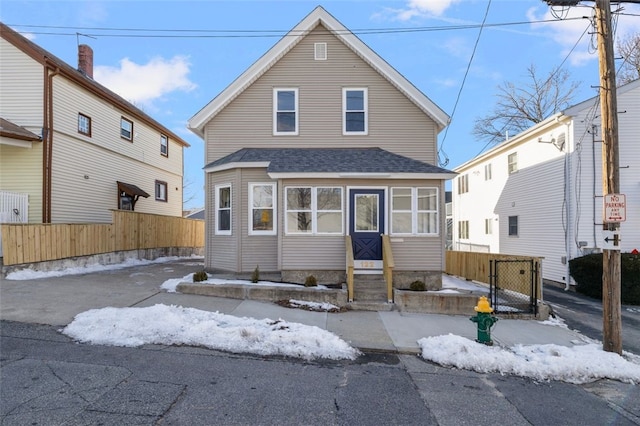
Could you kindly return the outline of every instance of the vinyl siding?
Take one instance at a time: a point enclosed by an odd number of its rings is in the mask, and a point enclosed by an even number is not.
[[[136,211],[175,216],[182,216],[182,147],[170,142],[168,159],[160,154],[160,133],[134,120],[133,142],[120,138],[120,118],[127,115],[61,77],[55,77],[54,82],[54,121],[52,179],[52,222],[111,222],[110,209],[118,209],[117,187],[116,180],[136,185],[151,195],[147,198],[140,198],[135,207]],[[78,112],[91,117],[92,133],[91,137],[77,133],[77,122]],[[155,201],[155,180],[167,182],[167,202]]]
[[[44,71],[41,65],[7,41],[0,37],[0,62],[2,69],[0,76],[0,117],[4,118],[29,130],[37,135],[41,135],[43,124],[43,103]]]
[[[12,192],[28,194],[29,208],[28,222],[33,223],[42,223],[42,143],[36,142],[32,144],[32,148],[24,148],[0,144],[0,189]]]
[[[210,162],[244,147],[378,147],[436,165],[436,139],[437,131],[435,123],[414,104],[352,51],[320,25],[292,49],[270,69],[219,113],[205,128],[205,137],[207,148],[206,161]],[[365,136],[342,136],[342,87],[368,87],[369,134]],[[273,87],[297,87],[299,91],[299,136],[273,136],[272,113]],[[328,61],[317,61],[313,60],[314,42],[327,42]]]
[[[206,199],[206,204],[209,208],[205,209],[206,213],[207,234],[206,243],[206,254],[205,267],[211,269],[231,271],[238,271],[239,264],[238,257],[240,238],[240,227],[239,222],[246,215],[239,210],[241,203],[239,200],[240,186],[239,188],[240,170],[232,170],[219,173],[211,174],[206,175],[207,182]],[[231,184],[232,198],[231,196],[232,218],[231,222],[232,230],[231,235],[215,235],[216,224],[215,209],[216,202],[215,185],[219,184]]]

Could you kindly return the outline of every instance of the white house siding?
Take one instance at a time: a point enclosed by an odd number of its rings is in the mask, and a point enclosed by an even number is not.
[[[233,170],[206,174],[207,185],[205,205],[209,207],[205,211],[207,216],[206,225],[206,239],[205,237],[206,251],[205,267],[209,269],[232,271],[238,271],[239,265],[238,253],[240,241],[240,232],[241,226],[237,219],[247,215],[239,210],[241,203],[238,196],[242,189],[239,187],[240,177],[240,169]],[[215,187],[217,184],[231,184],[232,197],[231,198],[232,218],[231,222],[232,230],[231,235],[215,235],[216,224],[215,209],[216,198]]]
[[[2,172],[0,176],[0,189],[18,193],[28,193],[29,215],[28,221],[31,223],[37,223],[42,221],[42,143],[34,142],[31,148],[25,148],[0,144],[0,169]]]
[[[54,119],[52,179],[52,222],[109,222],[111,218],[110,209],[118,209],[117,187],[116,180],[134,184],[151,195],[147,198],[140,198],[135,207],[136,211],[175,216],[182,216],[182,147],[170,142],[168,159],[160,154],[160,133],[115,108],[58,75],[54,80]],[[78,112],[91,117],[92,133],[91,137],[80,134],[77,130]],[[133,142],[120,138],[120,120],[122,116],[132,120],[134,136]],[[155,201],[155,180],[167,182],[167,202]]]
[[[7,41],[0,37],[0,61],[2,68],[0,75],[0,116],[36,134],[41,135],[43,124],[43,90],[44,74],[43,67],[37,62]]]
[[[328,32],[325,28],[320,26],[293,48],[287,54],[208,123],[205,130],[205,141],[207,145],[206,162],[211,162],[243,147],[377,147],[436,165],[436,141],[437,129],[435,123],[407,98],[359,57]],[[342,91],[343,87],[368,87],[369,134],[365,136],[342,136]],[[273,136],[272,100],[274,87],[297,87],[299,91],[299,136]],[[314,61],[314,42],[327,42],[328,59],[324,61]]]

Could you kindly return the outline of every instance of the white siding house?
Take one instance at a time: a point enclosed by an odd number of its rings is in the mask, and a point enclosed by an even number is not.
[[[133,209],[140,212],[174,216],[182,216],[183,149],[189,146],[184,140],[124,99],[93,80],[93,52],[87,45],[79,46],[77,70],[5,25],[0,23],[0,182],[0,192],[28,195],[28,223],[73,223],[110,222],[113,209]],[[8,207],[0,205],[0,214]]]
[[[599,98],[595,97],[566,109],[454,169],[460,174],[453,182],[453,250],[478,250],[496,253],[543,257],[543,278],[570,285],[568,260],[602,250],[604,242],[602,231],[603,205],[601,166],[602,147]],[[621,225],[621,248],[624,253],[640,247],[640,145],[637,140],[640,133],[640,79],[618,88],[619,147],[621,192],[627,196],[627,219]]]

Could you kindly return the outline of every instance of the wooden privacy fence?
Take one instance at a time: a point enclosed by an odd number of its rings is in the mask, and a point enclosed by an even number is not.
[[[2,244],[4,248],[3,265],[11,265],[46,261],[120,251],[143,249],[178,247],[204,247],[204,221],[174,217],[117,210],[112,212],[113,224],[2,224]]]
[[[501,254],[458,251],[446,250],[446,268],[445,272],[450,275],[458,276],[469,280],[490,284],[490,261],[508,261],[513,260],[532,261],[537,264],[538,276],[538,288],[536,297],[540,297],[542,270],[542,258],[537,257]],[[515,291],[525,294],[529,293],[528,286],[528,275],[520,273],[521,266],[514,264],[513,268],[517,268],[518,270],[504,272],[503,276],[512,277],[517,277],[517,279],[511,278],[509,283],[500,283],[501,285],[510,287]],[[521,279],[523,282],[516,282]]]

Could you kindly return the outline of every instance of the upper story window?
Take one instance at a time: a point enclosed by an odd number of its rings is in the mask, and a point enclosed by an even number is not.
[[[343,234],[342,188],[338,187],[286,187],[285,206],[286,211],[285,218],[285,226],[288,234]]]
[[[155,197],[156,201],[161,201],[166,202],[167,200],[167,183],[165,182],[156,180],[155,183]]]
[[[518,161],[517,152],[513,153],[508,155],[508,174],[512,174],[518,171]]]
[[[464,174],[466,175],[458,176],[457,180],[457,184],[458,194],[462,194],[468,192],[469,190],[468,174]]]
[[[488,235],[492,234],[493,233],[492,229],[492,225],[493,221],[491,218],[487,218],[486,220],[485,218],[485,234]]]
[[[276,223],[275,219],[276,211],[276,207],[275,203],[276,197],[276,187],[275,183],[255,183],[249,184],[249,235],[276,235]]]
[[[216,235],[231,235],[231,196],[232,196],[230,183],[223,185],[215,185],[215,191],[216,197],[215,220],[216,224],[215,231]]]
[[[327,60],[327,43],[325,42],[316,42],[318,43],[314,43],[314,59],[317,60],[323,60],[321,61]]]
[[[121,137],[130,141],[134,140],[133,139],[133,122],[123,117],[121,117],[121,127],[120,131]]]
[[[518,216],[509,216],[508,219],[508,235],[511,236],[518,236]]]
[[[273,131],[275,135],[298,135],[298,88],[275,88],[273,94],[273,108],[274,112],[273,123]]]
[[[366,135],[368,132],[368,92],[366,88],[343,88],[343,135]]]
[[[470,221],[467,220],[463,221],[459,221],[458,224],[458,238],[461,239],[469,239],[469,222]]]
[[[160,149],[161,155],[169,157],[168,156],[168,137],[165,135],[161,134],[160,139]]]
[[[90,137],[91,135],[91,118],[88,116],[81,113],[79,113],[78,116],[78,133],[80,133]]]
[[[491,163],[484,165],[484,177],[485,181],[487,180],[491,180],[492,178],[492,170]]]
[[[391,188],[391,195],[392,200],[391,213],[391,234],[437,235],[439,231],[438,220],[438,192],[437,188]]]

